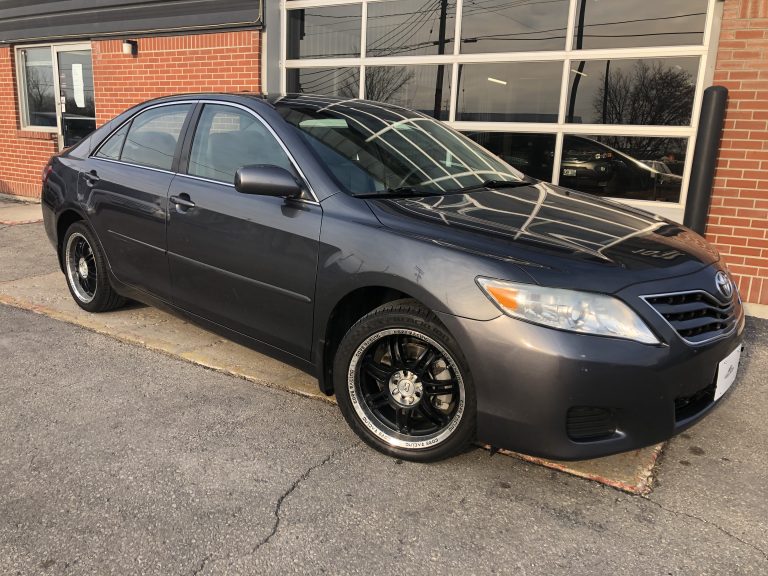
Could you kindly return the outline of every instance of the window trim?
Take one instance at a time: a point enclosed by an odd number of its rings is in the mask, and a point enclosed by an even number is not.
[[[16,82],[18,104],[19,122],[20,129],[25,131],[59,133],[58,121],[59,107],[56,103],[56,97],[58,85],[56,66],[54,60],[53,44],[39,44],[37,45],[23,45],[14,47]],[[54,83],[54,113],[56,117],[57,126],[46,126],[31,124],[27,121],[29,114],[26,96],[27,88],[26,69],[22,57],[22,51],[31,48],[48,48],[50,52],[51,58],[52,74]]]
[[[61,48],[68,50],[87,50],[92,52],[92,46],[90,42],[61,42],[57,43],[23,44],[13,46],[14,56],[15,74],[18,108],[19,129],[23,131],[52,133],[61,135],[60,88],[57,55]],[[24,63],[22,61],[21,51],[34,48],[50,48],[54,88],[54,97],[56,121],[56,126],[42,126],[30,124],[26,121],[28,114],[26,95],[26,77]]]
[[[670,46],[575,50],[573,46],[574,31],[579,0],[569,0],[564,49],[549,51],[515,52],[495,52],[472,54],[460,54],[463,5],[466,0],[457,0],[453,49],[444,55],[368,57],[366,51],[367,12],[369,3],[391,0],[280,0],[280,22],[279,89],[282,94],[286,93],[287,70],[296,68],[351,67],[359,69],[359,97],[364,98],[365,76],[366,66],[442,64],[451,67],[450,95],[448,125],[460,131],[530,132],[554,134],[556,138],[551,182],[558,184],[561,171],[563,139],[565,135],[608,135],[674,137],[687,139],[687,149],[679,202],[617,199],[627,204],[652,211],[663,212],[681,221],[686,202],[704,88],[712,81],[708,71],[714,58],[713,43],[713,30],[722,12],[722,1],[708,0],[701,44]],[[594,124],[570,124],[565,122],[568,102],[568,91],[571,63],[580,61],[680,57],[686,56],[699,58],[690,124],[685,126],[661,126]],[[472,63],[535,62],[536,61],[561,61],[563,66],[557,123],[494,122],[456,121],[458,64]],[[349,4],[362,4],[360,57],[346,58],[287,59],[287,11],[294,9],[338,6]]]

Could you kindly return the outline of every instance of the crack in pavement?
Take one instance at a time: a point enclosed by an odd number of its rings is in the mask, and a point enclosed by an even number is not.
[[[317,463],[311,466],[298,476],[284,492],[280,496],[276,502],[273,511],[275,520],[269,534],[256,544],[249,553],[244,554],[244,556],[253,556],[264,546],[269,543],[276,534],[282,521],[281,514],[282,507],[286,499],[316,470],[326,465],[332,460],[345,454],[360,446],[361,442],[356,442],[345,448],[334,451]],[[198,566],[192,573],[193,576],[200,574],[206,566],[219,562],[232,557],[231,553],[221,558],[213,558],[213,554],[209,553],[201,561]]]
[[[193,569],[192,574],[192,576],[196,576],[201,573],[211,558],[212,554],[209,553],[201,560],[197,567],[198,568]]]
[[[642,498],[658,507],[659,509],[677,516],[681,515],[713,527],[728,537],[737,541],[759,553],[768,562],[768,552],[730,532],[719,525],[704,518],[682,511],[667,508],[658,502],[644,495]]]
[[[286,499],[316,470],[324,466],[334,458],[344,454],[359,446],[359,442],[354,444],[343,449],[335,451],[330,454],[320,462],[311,466],[301,474],[277,500],[273,513],[275,517],[275,521],[269,534],[258,543],[251,551],[251,555],[255,554],[275,536],[279,528],[282,519],[281,514],[282,507]]]

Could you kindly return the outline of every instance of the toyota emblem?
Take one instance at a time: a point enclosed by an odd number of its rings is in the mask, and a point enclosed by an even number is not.
[[[715,277],[716,286],[720,294],[727,299],[731,298],[733,294],[733,286],[731,281],[727,274],[723,271],[718,271]]]

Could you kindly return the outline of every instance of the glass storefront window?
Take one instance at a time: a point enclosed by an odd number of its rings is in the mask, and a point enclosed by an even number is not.
[[[559,183],[563,186],[602,196],[631,199],[678,202],[680,198],[682,175],[688,139],[632,136],[597,136],[565,135],[560,170]]]
[[[359,68],[355,67],[330,68],[325,67],[311,68],[290,69],[286,70],[286,92],[291,93],[306,93],[353,98],[359,97]]]
[[[571,61],[566,122],[581,123],[684,126],[690,124],[699,62],[698,57],[633,60],[609,60]]]
[[[688,142],[696,132],[698,119],[693,117],[697,95],[702,93],[705,71],[711,67],[712,47],[704,44],[704,38],[717,37],[705,29],[717,22],[713,0],[679,0],[675,2],[628,0],[372,0],[344,0],[344,4],[296,9],[291,7],[314,3],[286,1],[280,15],[288,21],[284,49],[286,57],[280,90],[354,98],[362,92],[364,98],[396,104],[444,120],[528,176],[597,194],[632,200],[680,201],[683,173],[690,169],[686,156]],[[308,64],[296,60],[309,58],[335,59]],[[557,141],[566,144],[558,151]]]
[[[516,62],[512,63],[470,64],[459,65],[456,110],[456,120],[477,121],[536,122],[551,123],[557,122],[562,68],[561,62]]]
[[[461,53],[515,52],[528,51],[565,50],[568,14],[570,2],[566,0],[554,0],[546,2],[511,2],[507,0],[466,0],[463,4]]]
[[[22,95],[23,125],[31,127],[57,127],[55,99],[55,92],[52,53],[50,46],[38,48],[28,48],[20,50],[21,68],[23,74]]]
[[[556,139],[555,134],[521,133],[478,131],[476,132],[466,132],[465,135],[496,155],[510,165],[527,175],[543,181],[551,181]]]
[[[362,20],[362,8],[360,4],[338,6],[305,8],[287,11],[287,55],[288,59],[311,58],[336,58],[359,57]]]
[[[648,2],[633,0],[578,0],[574,32],[574,49],[620,48],[633,47],[685,45],[702,45],[708,5],[708,0],[683,0]]]
[[[417,66],[367,66],[365,73],[365,98],[398,105],[415,110],[442,120],[447,120],[449,112],[451,67],[442,65],[419,65]]]
[[[422,0],[397,0],[392,1],[369,3],[368,10],[366,53],[368,57],[383,56],[403,56],[453,54],[456,5],[455,0],[446,1],[445,5],[439,1],[429,3],[426,7]]]

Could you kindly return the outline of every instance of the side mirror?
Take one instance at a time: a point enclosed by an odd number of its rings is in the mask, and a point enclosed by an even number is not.
[[[239,168],[236,173],[234,185],[237,191],[244,194],[260,195],[289,198],[299,198],[302,193],[302,187],[293,175],[286,169],[272,165],[249,165]]]

